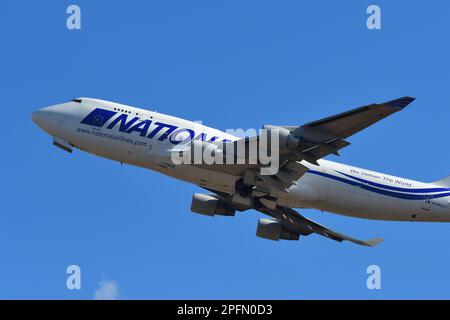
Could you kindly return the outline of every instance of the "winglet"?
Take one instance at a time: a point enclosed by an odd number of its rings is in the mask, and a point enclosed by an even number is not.
[[[390,101],[381,104],[384,105],[392,107],[400,108],[402,109],[411,103],[415,100],[415,98],[407,96],[404,97]]]
[[[374,247],[378,245],[380,243],[384,241],[384,239],[382,238],[372,238],[374,239],[370,239],[364,242],[366,243],[365,245],[367,246]]]

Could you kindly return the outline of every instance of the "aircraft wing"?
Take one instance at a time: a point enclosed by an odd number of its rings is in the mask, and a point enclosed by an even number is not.
[[[372,104],[364,106],[336,115],[306,124],[301,127],[314,128],[329,133],[341,138],[346,138],[354,134],[388,116],[401,110],[415,100],[415,98],[409,97],[405,97],[379,104]]]
[[[241,175],[244,179],[246,184],[253,185],[267,186],[274,194],[278,191],[286,192],[308,169],[299,163],[303,160],[316,165],[318,160],[330,154],[339,155],[339,150],[351,144],[345,139],[388,116],[401,110],[416,99],[408,96],[382,103],[375,103],[353,109],[349,111],[299,126],[283,126],[265,125],[264,128],[268,130],[277,129],[280,135],[280,141],[292,141],[286,145],[280,143],[279,154],[279,171],[273,176],[257,175],[262,165],[246,163],[221,164],[203,165],[209,170],[217,171],[235,175]],[[238,150],[240,144],[248,151],[250,145],[261,137],[257,136],[230,142],[224,143],[223,150],[227,148],[226,144],[233,144],[234,150]]]
[[[269,209],[265,207],[262,207],[256,210],[273,217],[282,223],[285,228],[293,232],[306,236],[315,233],[339,242],[345,241],[349,241],[360,245],[372,247],[376,246],[384,240],[383,238],[375,238],[364,241],[353,238],[329,229],[301,215],[296,211],[290,208],[278,206],[276,209]]]
[[[303,160],[316,164],[317,160],[331,154],[339,155],[338,151],[351,144],[345,139],[394,113],[399,112],[416,99],[408,96],[390,101],[377,104],[375,103],[360,107],[332,116],[305,124],[301,126],[264,126],[268,128],[282,128],[288,130],[292,137],[300,140],[298,148],[290,153],[288,159]]]

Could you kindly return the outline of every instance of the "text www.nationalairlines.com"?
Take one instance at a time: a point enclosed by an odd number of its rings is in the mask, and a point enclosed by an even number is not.
[[[147,142],[136,140],[113,134],[101,132],[101,131],[85,129],[83,128],[77,128],[77,132],[79,133],[91,135],[104,138],[106,139],[119,141],[135,145],[143,146],[147,146]]]

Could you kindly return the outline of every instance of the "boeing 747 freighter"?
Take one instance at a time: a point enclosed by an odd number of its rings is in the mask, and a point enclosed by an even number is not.
[[[348,241],[367,246],[375,246],[384,239],[378,238],[362,241],[331,230],[299,214],[294,208],[306,209],[311,208],[359,218],[404,221],[450,221],[450,177],[430,183],[419,182],[324,160],[328,154],[338,154],[339,150],[349,145],[347,138],[388,116],[402,110],[415,99],[410,97],[403,97],[392,101],[364,106],[337,115],[302,125],[284,126],[266,125],[267,139],[275,148],[277,170],[262,172],[270,166],[259,159],[252,161],[246,152],[239,162],[239,151],[230,158],[236,161],[194,162],[178,162],[174,160],[196,150],[209,151],[211,156],[217,159],[227,158],[231,154],[227,150],[249,149],[253,141],[262,142],[262,136],[241,137],[179,118],[121,104],[90,98],[80,98],[33,112],[32,118],[35,123],[52,137],[54,145],[68,152],[75,148],[109,159],[157,171],[161,173],[202,187],[208,192],[193,194],[191,211],[210,216],[218,215],[233,216],[235,212],[253,209],[268,215],[270,219],[259,219],[256,235],[269,240],[298,240],[300,236],[305,236],[315,233],[337,241]]]

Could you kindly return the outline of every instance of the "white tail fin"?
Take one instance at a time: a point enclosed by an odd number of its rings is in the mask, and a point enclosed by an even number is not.
[[[446,177],[446,178],[433,182],[433,184],[445,187],[450,187],[450,176]]]

